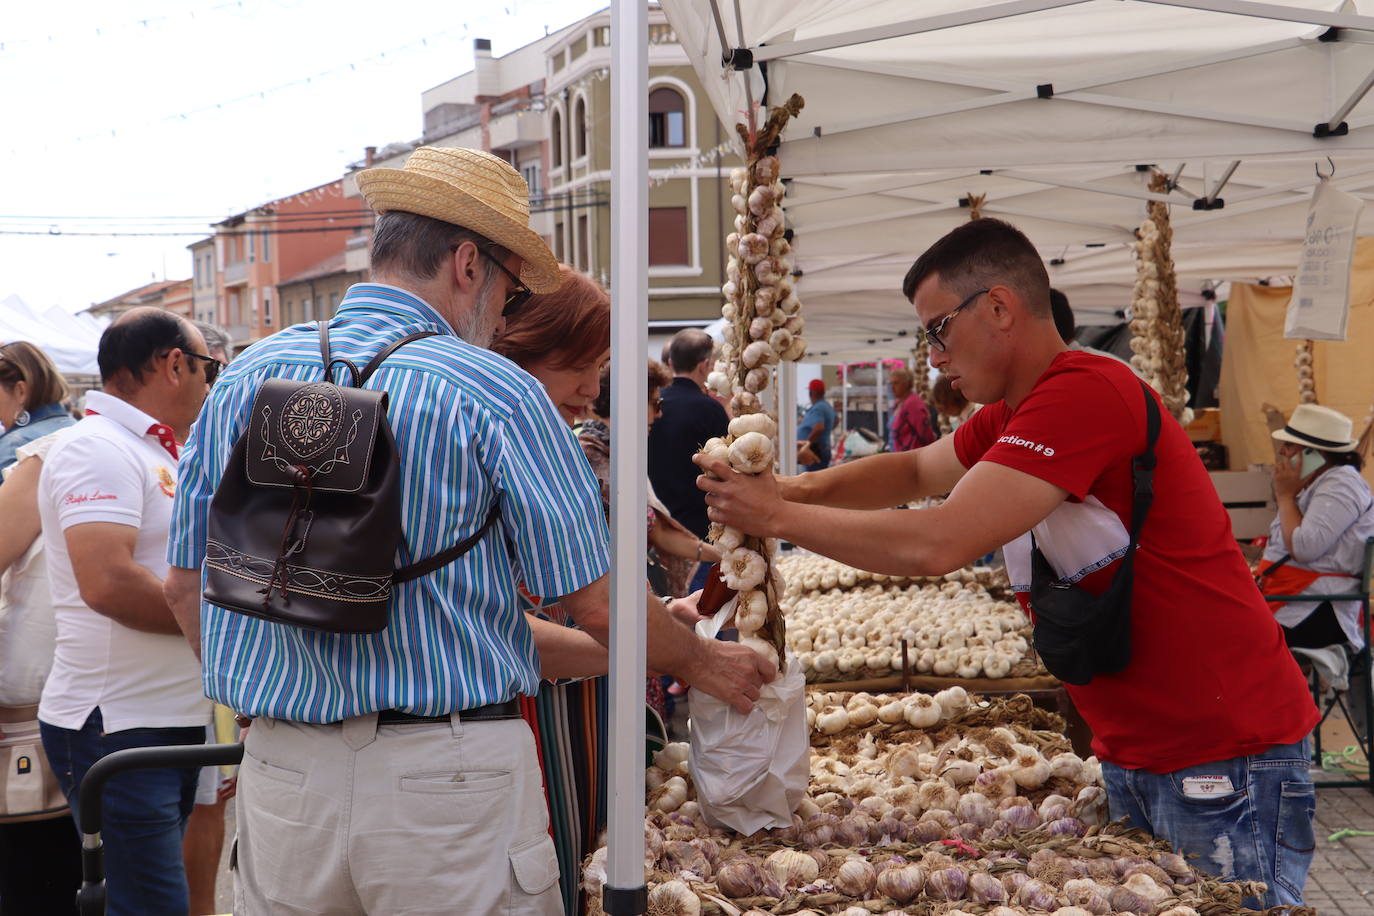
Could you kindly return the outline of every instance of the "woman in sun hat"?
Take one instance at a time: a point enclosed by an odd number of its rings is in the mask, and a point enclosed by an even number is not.
[[[1357,586],[1367,538],[1374,537],[1374,496],[1360,472],[1363,463],[1350,419],[1334,409],[1304,403],[1296,408],[1284,427],[1271,433],[1278,446],[1273,479],[1279,510],[1273,522],[1261,566],[1261,588],[1266,594],[1313,595],[1351,593]],[[1363,645],[1359,602],[1271,602],[1290,647],[1319,648],[1347,642],[1357,648]]]

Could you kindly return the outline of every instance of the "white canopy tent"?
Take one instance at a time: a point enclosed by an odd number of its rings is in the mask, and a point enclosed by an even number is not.
[[[0,301],[0,344],[22,340],[31,342],[46,352],[62,373],[69,375],[98,375],[97,355],[99,339],[109,319],[98,319],[88,314],[73,315],[55,306],[41,312],[26,303],[15,294]]]
[[[1316,165],[1352,194],[1374,195],[1374,15],[1374,2],[1206,0],[926,0],[661,0],[720,117],[732,124],[754,103],[778,104],[797,91],[807,104],[786,134],[779,153],[791,182],[786,203],[813,357],[826,361],[908,353],[914,317],[900,294],[901,278],[919,251],[966,218],[969,195],[986,195],[981,212],[1009,219],[1027,232],[1050,264],[1053,283],[1068,292],[1083,323],[1101,322],[1127,305],[1135,271],[1128,244],[1150,198],[1171,201],[1180,286],[1195,297],[1204,281],[1288,275],[1295,267]],[[1142,165],[1157,166],[1177,180],[1166,194],[1150,195]]]

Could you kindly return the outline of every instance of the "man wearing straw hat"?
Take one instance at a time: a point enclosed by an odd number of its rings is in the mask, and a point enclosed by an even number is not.
[[[556,595],[582,627],[603,643],[608,639],[607,535],[597,485],[576,442],[536,379],[485,348],[504,320],[534,293],[555,291],[561,281],[555,258],[528,225],[527,185],[510,165],[486,152],[422,147],[402,169],[371,169],[358,174],[359,187],[378,217],[372,245],[372,281],[351,287],[330,324],[330,355],[362,365],[389,343],[419,330],[438,334],[405,345],[384,362],[369,385],[389,391],[389,415],[401,460],[404,547],[398,565],[436,553],[479,530],[493,501],[499,505],[500,527],[458,560],[393,590],[389,625],[378,634],[344,635],[296,629],[202,604],[199,593],[210,499],[261,382],[270,377],[317,381],[324,374],[315,324],[291,327],[249,349],[220,377],[183,455],[171,542],[168,596],[189,639],[202,651],[206,694],[253,720],[239,781],[235,913],[554,913],[560,911],[556,860],[532,734],[520,716],[516,696],[535,694],[541,669],[535,642],[518,601],[512,567],[536,594]],[[649,663],[747,710],[767,675],[749,649],[698,639],[651,602]]]

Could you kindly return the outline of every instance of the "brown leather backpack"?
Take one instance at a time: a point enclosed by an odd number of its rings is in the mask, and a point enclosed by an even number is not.
[[[425,575],[461,557],[485,535],[500,515],[494,502],[481,528],[467,539],[423,561],[397,570],[392,564],[402,540],[399,456],[386,415],[388,393],[362,387],[395,349],[435,332],[412,333],[383,349],[360,371],[348,360],[330,358],[328,321],[318,325],[325,380],[310,382],[268,378],[255,396],[247,429],[240,435],[211,504],[207,539],[205,601],[228,610],[299,627],[341,633],[374,633],[386,628],[392,585]],[[343,364],[353,384],[336,386],[331,379],[335,364]]]

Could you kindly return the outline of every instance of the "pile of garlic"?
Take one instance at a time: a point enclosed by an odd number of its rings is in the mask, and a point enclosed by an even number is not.
[[[1184,425],[1192,421],[1192,411],[1187,406],[1188,398],[1184,335],[1171,252],[1172,237],[1167,205],[1153,200],[1148,206],[1148,215],[1137,231],[1138,240],[1132,244],[1136,259],[1137,277],[1133,290],[1132,319],[1131,364],[1160,395],[1166,409]],[[1167,176],[1156,175],[1152,180],[1152,189],[1159,191],[1167,187]]]
[[[1296,345],[1295,366],[1298,379],[1299,403],[1309,404],[1317,402],[1314,373],[1314,361],[1313,342],[1309,340],[1303,340]]]
[[[902,640],[907,642],[907,664],[913,673],[941,677],[1002,679],[1013,675],[1032,676],[1043,672],[1031,653],[1029,620],[1016,602],[993,599],[984,589],[955,581],[934,585],[883,585],[874,581],[861,588],[815,592],[785,599],[783,609],[788,621],[788,642],[810,682],[857,680],[884,676],[903,669]]]
[[[853,567],[835,560],[808,553],[796,553],[782,558],[778,562],[788,583],[787,597],[794,598],[804,593],[861,587],[873,584],[903,587],[910,585],[945,585],[951,583],[980,588],[996,596],[1010,596],[1010,585],[1004,568],[975,566],[962,568],[942,576],[903,577],[880,574]]]
[[[1199,873],[1164,843],[1106,822],[1105,794],[1097,761],[1072,755],[1062,734],[1019,724],[1014,700],[981,701],[956,688],[928,698],[938,710],[936,724],[924,727],[874,725],[858,732],[826,737],[812,748],[810,786],[789,827],[742,836],[710,827],[702,818],[685,769],[686,745],[668,745],[645,775],[651,806],[644,825],[651,913],[720,916],[767,914],[866,916],[912,912],[996,916],[1049,913],[1058,916],[1196,916],[1200,913],[1234,912],[1253,886],[1222,883]],[[599,895],[605,880],[605,848],[588,860],[582,873],[593,916],[600,916]],[[879,698],[856,694],[821,697],[869,703]],[[914,696],[894,698],[912,704]]]

